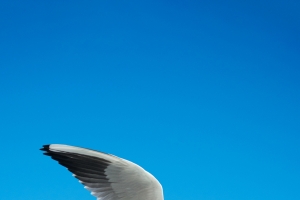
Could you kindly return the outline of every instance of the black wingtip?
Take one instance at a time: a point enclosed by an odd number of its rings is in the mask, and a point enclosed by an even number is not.
[[[39,150],[45,151],[49,151],[49,149],[50,145],[43,145],[43,147]]]

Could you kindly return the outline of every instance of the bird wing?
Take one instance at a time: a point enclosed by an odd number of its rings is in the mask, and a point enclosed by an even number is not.
[[[94,196],[99,200],[163,200],[163,194],[161,185],[152,175],[139,166],[127,160],[108,154],[88,149],[73,146],[57,144],[53,144],[49,145],[45,145],[40,149],[46,152],[43,153],[49,156],[67,168],[85,187]]]

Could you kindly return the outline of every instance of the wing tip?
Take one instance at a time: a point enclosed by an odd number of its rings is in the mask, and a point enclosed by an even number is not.
[[[46,152],[50,150],[50,145],[43,145],[43,147],[39,149],[42,151],[46,151]]]

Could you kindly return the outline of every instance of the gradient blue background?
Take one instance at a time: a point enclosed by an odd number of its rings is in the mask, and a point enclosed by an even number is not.
[[[29,200],[37,199],[50,200],[94,200],[68,171],[37,150],[44,144],[61,143],[91,148],[118,155],[137,163],[157,177],[164,186],[165,200],[300,200],[300,80],[300,1],[268,1],[264,0],[238,1],[164,1],[69,1],[2,1],[0,3],[0,126],[1,190],[0,199]]]

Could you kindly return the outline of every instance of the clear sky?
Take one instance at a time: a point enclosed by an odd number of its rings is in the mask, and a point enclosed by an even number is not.
[[[199,1],[154,0],[110,1],[90,0],[40,1],[0,0],[0,155],[1,161],[0,174],[1,200],[54,200],[90,200],[94,199],[67,170],[49,158],[42,155],[39,149],[43,144],[60,143],[86,147],[114,154],[137,163],[157,177],[163,186],[166,200],[300,200],[300,7],[300,0],[270,1],[262,0],[236,1],[219,1],[215,0]]]

